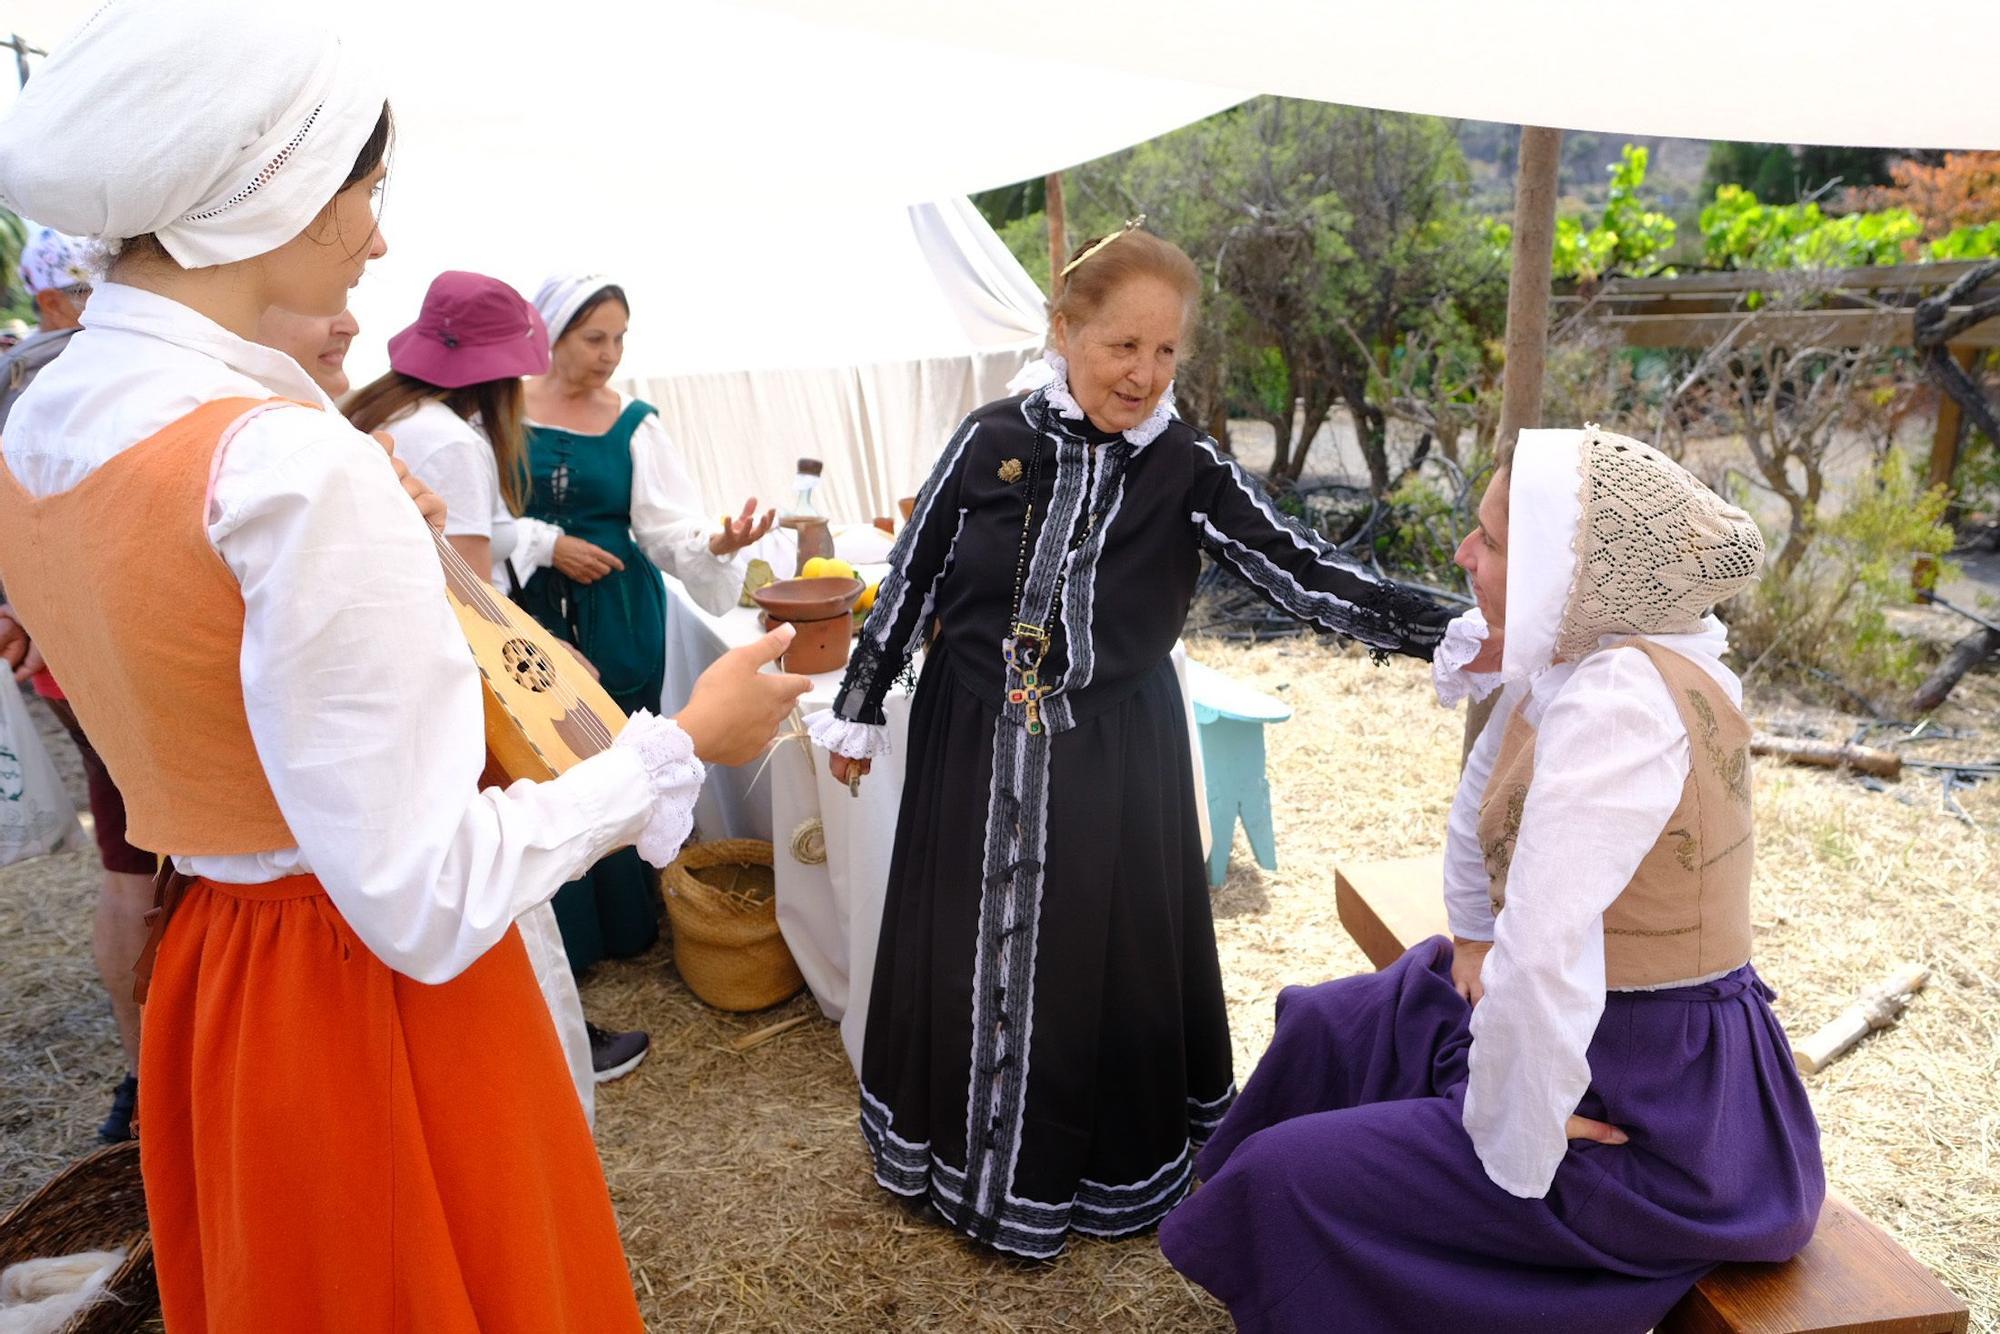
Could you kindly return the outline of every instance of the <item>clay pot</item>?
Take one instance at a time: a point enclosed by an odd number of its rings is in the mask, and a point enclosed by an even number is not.
[[[753,598],[764,610],[764,624],[769,627],[780,621],[794,623],[796,635],[781,664],[786,671],[808,675],[839,670],[848,662],[852,631],[852,608],[865,586],[854,578],[821,577],[781,580],[754,591]]]
[[[792,516],[780,520],[781,526],[792,529],[797,537],[797,570],[802,570],[807,562],[817,557],[833,558],[835,554],[835,545],[829,522],[824,518]]]
[[[916,497],[907,497],[901,499],[897,502],[902,518],[906,522],[911,518],[917,499]]]

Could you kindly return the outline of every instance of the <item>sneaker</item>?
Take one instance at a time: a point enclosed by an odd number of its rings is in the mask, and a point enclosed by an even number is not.
[[[642,1031],[612,1032],[586,1021],[595,1082],[604,1083],[618,1079],[630,1073],[642,1062],[650,1047],[650,1037]]]
[[[136,1111],[137,1077],[129,1073],[116,1087],[111,1112],[97,1130],[100,1140],[107,1144],[121,1143],[133,1138],[131,1124]]]

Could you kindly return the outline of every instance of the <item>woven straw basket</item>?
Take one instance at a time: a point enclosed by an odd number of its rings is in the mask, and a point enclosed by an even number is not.
[[[158,1297],[136,1140],[99,1149],[63,1169],[0,1221],[0,1269],[28,1259],[58,1257],[85,1251],[127,1248],[127,1255],[106,1286],[109,1299],[94,1303],[62,1326],[62,1334],[129,1334],[145,1325],[158,1309]]]
[[[772,844],[758,840],[722,840],[691,845],[663,873],[666,903],[673,930],[675,961],[683,978],[697,997],[715,1008],[738,1012],[762,1010],[792,997],[805,985],[778,929],[775,907]]]

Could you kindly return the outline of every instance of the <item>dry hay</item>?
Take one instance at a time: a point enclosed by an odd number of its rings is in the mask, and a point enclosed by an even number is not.
[[[853,1080],[835,1027],[813,1021],[740,1054],[729,1043],[775,1021],[816,1010],[806,996],[761,1015],[725,1015],[698,1004],[678,981],[665,944],[643,959],[599,967],[583,989],[593,1018],[650,1028],[655,1051],[631,1078],[598,1090],[598,1137],[647,1321],[658,1330],[1224,1331],[1222,1310],[1175,1275],[1150,1241],[1084,1242],[1050,1265],[1021,1265],[988,1256],[913,1218],[872,1183],[858,1133]],[[1993,930],[2000,781],[1960,797],[1981,830],[1942,814],[1930,779],[1876,794],[1839,775],[1760,764],[1758,956],[1787,1025],[1803,1034],[1834,1015],[1857,991],[1907,961],[1926,960],[1937,972],[1902,1021],[1807,1083],[1822,1121],[1831,1183],[1923,1259],[1973,1305],[1975,1329],[2000,1331],[2000,1163],[2000,953]],[[1296,718],[1266,730],[1281,868],[1257,870],[1239,834],[1229,880],[1214,901],[1241,1078],[1268,1039],[1276,990],[1366,967],[1335,919],[1331,869],[1340,860],[1412,854],[1436,843],[1457,762],[1461,716],[1436,709],[1415,664],[1375,667],[1360,656],[1303,640],[1253,647],[1201,642],[1195,652],[1208,665],[1294,704]],[[90,856],[77,852],[0,871],[0,937],[9,941],[0,1001],[0,1208],[86,1150],[119,1066],[114,1035],[89,962],[89,906],[97,878]],[[1968,683],[1940,721],[1982,726],[1989,751],[2000,750],[1999,686],[1986,677]]]

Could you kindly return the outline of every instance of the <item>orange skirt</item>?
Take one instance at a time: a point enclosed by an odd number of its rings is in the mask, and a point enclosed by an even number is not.
[[[144,1012],[140,1088],[141,1155],[165,1324],[175,1334],[187,1331],[642,1331],[605,1179],[549,1015],[516,930],[450,983],[428,987],[391,971],[361,944],[313,876],[252,887],[196,881],[172,918],[159,951]]]

